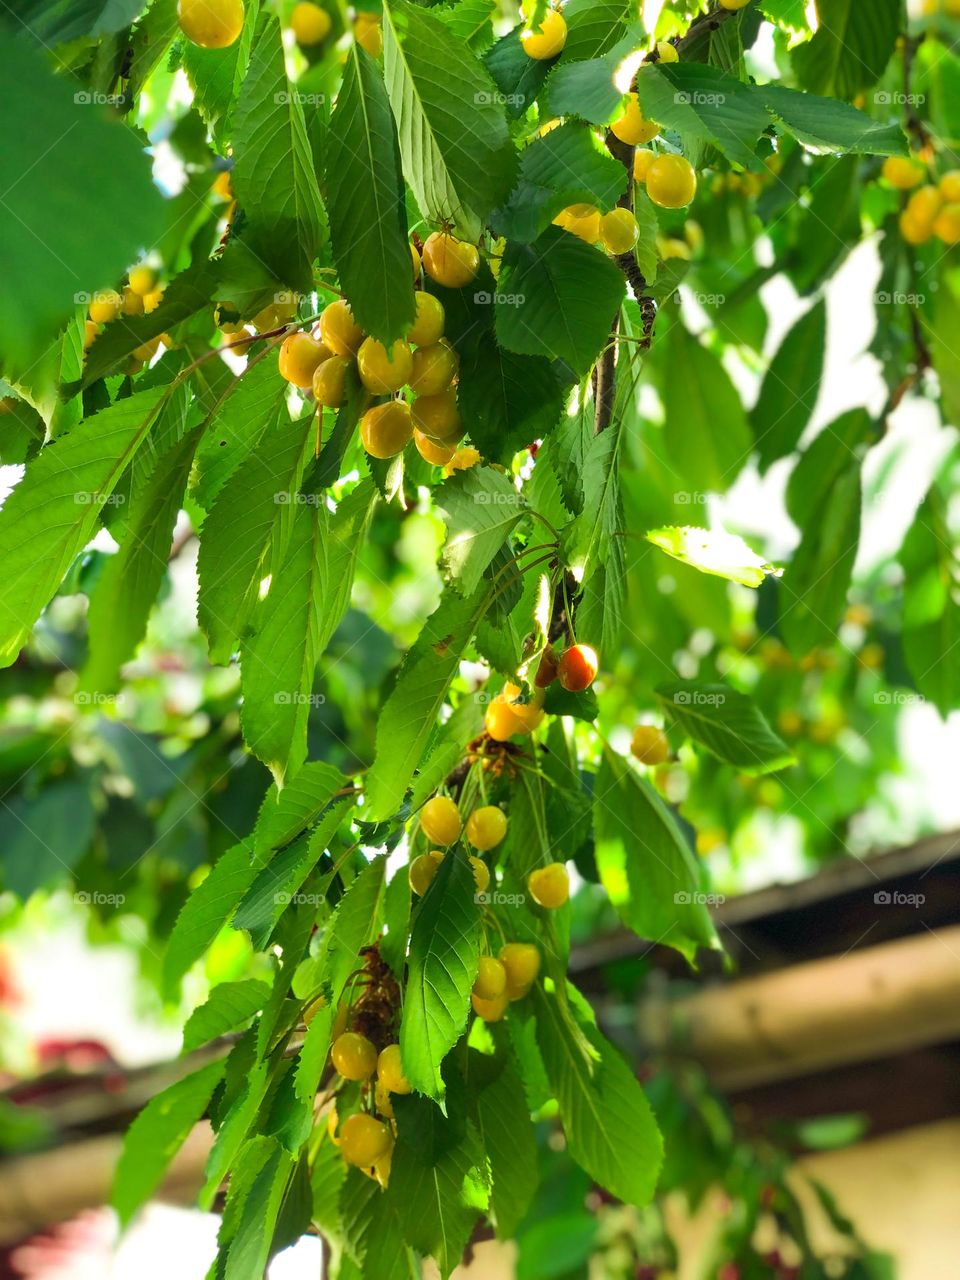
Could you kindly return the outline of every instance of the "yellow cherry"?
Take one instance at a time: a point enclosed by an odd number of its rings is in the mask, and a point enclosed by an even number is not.
[[[445,232],[433,232],[424,243],[422,258],[424,269],[433,280],[447,288],[462,288],[474,279],[479,268],[479,252],[476,246],[457,239]]]
[[[635,151],[633,167],[634,180],[639,183],[645,183],[650,166],[656,158],[656,154],[648,149],[639,149]]]
[[[881,170],[882,176],[890,185],[899,190],[909,190],[915,188],[923,182],[925,175],[925,169],[923,165],[912,158],[900,156],[892,156],[885,159]]]
[[[454,446],[437,442],[420,430],[415,428],[413,437],[415,446],[422,457],[429,463],[436,466],[444,466],[451,461],[456,451]]]
[[[343,1032],[333,1043],[331,1050],[331,1060],[336,1070],[346,1079],[356,1081],[365,1080],[374,1074],[377,1063],[377,1052],[371,1041],[364,1035],[354,1032]]]
[[[472,447],[462,447],[457,449],[453,457],[444,468],[444,475],[448,476],[456,471],[469,469],[479,463],[481,459],[479,451]]]
[[[408,1094],[413,1090],[403,1070],[400,1048],[399,1044],[393,1043],[385,1047],[378,1056],[377,1071],[378,1079],[389,1092],[404,1095]]]
[[[360,437],[364,448],[373,458],[385,459],[394,456],[406,446],[412,438],[413,424],[409,405],[402,401],[393,400],[366,411],[360,421]]]
[[[540,954],[535,945],[524,943],[507,943],[500,950],[499,957],[506,970],[507,990],[510,999],[517,999],[528,990],[538,975],[541,964]]]
[[[457,374],[459,364],[456,352],[448,343],[441,341],[429,346],[421,346],[413,353],[411,373],[408,380],[411,388],[418,396],[434,396],[448,388]]]
[[[339,299],[327,305],[321,315],[319,324],[321,338],[324,343],[334,354],[342,356],[355,356],[363,340],[363,333],[354,320],[349,304],[344,299]]]
[[[302,389],[311,388],[316,369],[326,360],[330,358],[331,353],[325,345],[306,332],[298,331],[288,335],[280,345],[278,366],[281,376],[288,382]]]
[[[488,805],[474,810],[468,818],[465,831],[466,837],[470,844],[482,852],[486,852],[500,844],[506,835],[508,824],[507,817],[498,806]]]
[[[470,855],[468,860],[472,868],[477,892],[479,894],[484,894],[488,888],[490,883],[490,873],[486,864],[478,857],[474,855]]]
[[[567,25],[562,15],[556,10],[548,8],[545,12],[539,30],[529,26],[521,32],[520,41],[525,53],[531,58],[538,61],[550,59],[558,55],[564,47],[567,35]]]
[[[657,157],[647,170],[646,183],[647,194],[654,203],[664,208],[680,208],[690,204],[696,194],[697,182],[696,173],[688,160],[679,155],[665,154]]]
[[[328,12],[319,5],[305,1],[295,5],[290,17],[290,26],[297,44],[308,46],[321,42],[331,32],[332,20]]]
[[[312,386],[314,397],[318,404],[326,407],[339,408],[345,403],[347,392],[346,383],[347,375],[352,363],[348,358],[340,356],[330,356],[318,365],[313,375]]]
[[[559,226],[589,243],[595,243],[599,237],[600,219],[599,211],[590,204],[576,204],[566,208],[553,219],[554,224]]]
[[[535,870],[528,876],[527,887],[535,902],[543,908],[554,909],[566,903],[569,897],[569,876],[563,863],[556,862]]]
[[[649,142],[659,134],[660,126],[644,117],[637,94],[632,92],[627,95],[627,102],[622,114],[611,123],[610,128],[618,139],[628,145],[635,146]]]
[[[123,300],[120,294],[114,290],[96,292],[88,306],[89,318],[99,324],[108,323],[117,318],[121,312]]]
[[[494,1000],[505,993],[507,982],[507,972],[502,961],[490,956],[481,956],[479,960],[478,973],[472,989],[474,994],[484,1000]]]
[[[375,394],[386,394],[397,391],[410,381],[412,368],[412,354],[408,344],[399,340],[393,343],[389,350],[376,339],[369,337],[364,340],[359,349],[357,359],[359,376],[364,385]]]
[[[656,47],[659,61],[662,63],[675,63],[679,61],[679,54],[675,46],[668,41],[658,41]]]
[[[232,45],[240,35],[244,20],[244,0],[178,0],[177,11],[178,22],[182,31],[194,43],[207,49],[221,49]]]
[[[940,177],[938,185],[939,191],[945,202],[951,204],[960,203],[960,170],[951,170]]]
[[[338,1142],[341,1154],[346,1163],[363,1168],[369,1168],[388,1154],[393,1144],[393,1137],[390,1128],[381,1121],[372,1116],[361,1112],[347,1117],[340,1126]]]
[[[368,12],[361,12],[357,14],[354,26],[354,35],[357,42],[371,57],[378,58],[382,52],[383,46],[383,38],[379,15]]]
[[[944,206],[934,222],[933,231],[938,238],[946,244],[953,245],[960,243],[960,203],[952,203]]]
[[[423,896],[426,892],[434,878],[444,855],[442,851],[436,850],[416,857],[410,864],[408,874],[411,887],[418,896]]]
[[[448,388],[435,395],[418,397],[413,401],[412,412],[413,419],[418,429],[435,441],[444,444],[454,443],[463,436],[463,426],[458,409],[455,390]]]
[[[435,296],[419,289],[415,294],[416,310],[414,323],[406,335],[406,340],[412,345],[418,347],[431,347],[439,341],[444,332],[445,316],[443,305]]]
[[[446,848],[458,840],[461,830],[461,819],[458,807],[449,796],[433,796],[423,807],[420,812],[420,825],[426,836],[433,843]]]
[[[639,229],[636,219],[630,210],[623,208],[615,208],[600,218],[599,228],[601,241],[605,249],[612,254],[620,254],[627,253],[634,248],[639,237]]]
[[[633,734],[631,744],[631,752],[638,761],[645,765],[653,766],[661,764],[668,760],[670,753],[668,740],[662,729],[652,725],[641,724],[636,727]]]
[[[486,1000],[473,993],[471,997],[472,1006],[476,1014],[483,1020],[487,1022],[493,1022],[500,1021],[503,1017],[508,1004],[508,997],[505,990],[500,996],[490,1000]]]

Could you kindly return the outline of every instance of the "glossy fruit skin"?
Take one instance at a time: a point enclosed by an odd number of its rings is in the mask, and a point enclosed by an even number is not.
[[[944,200],[949,204],[960,203],[960,170],[953,170],[947,172],[940,177],[938,185],[939,191]]]
[[[507,817],[499,807],[491,805],[475,809],[468,818],[465,831],[466,837],[471,845],[482,852],[486,852],[500,844],[507,833],[508,823]]]
[[[477,894],[481,895],[486,893],[490,883],[490,872],[486,864],[478,857],[474,855],[469,855],[468,860],[473,871]]]
[[[402,401],[393,401],[368,409],[360,421],[360,434],[364,449],[373,457],[383,459],[394,456],[401,451],[412,438],[413,424],[409,405]]]
[[[363,1168],[369,1168],[389,1152],[393,1144],[392,1134],[388,1126],[374,1117],[364,1113],[356,1113],[346,1118],[339,1127],[339,1145],[341,1154],[346,1163]]]
[[[109,323],[118,317],[122,308],[122,296],[114,290],[96,292],[88,306],[88,315],[91,320],[99,324]]]
[[[679,54],[675,46],[668,41],[659,41],[656,46],[659,61],[663,63],[675,63],[679,61]]]
[[[660,132],[660,126],[655,122],[647,120],[643,114],[637,94],[632,92],[627,95],[627,103],[622,114],[610,124],[610,129],[618,139],[628,145],[635,146],[644,144],[655,138]]]
[[[634,180],[639,183],[645,183],[648,171],[656,157],[655,153],[647,149],[639,149],[635,151],[633,169]]]
[[[918,186],[924,181],[925,173],[924,166],[912,158],[900,156],[890,156],[885,159],[882,168],[882,176],[890,185],[899,190],[910,190]]]
[[[537,689],[546,689],[557,679],[559,659],[552,646],[548,646],[543,653],[537,668],[534,684]]]
[[[417,397],[412,406],[412,418],[418,429],[433,440],[445,444],[453,444],[463,436],[463,426],[457,403],[455,389],[447,388],[435,395]]]
[[[337,408],[343,405],[347,396],[346,379],[352,363],[348,358],[340,356],[330,356],[318,365],[313,376],[312,387],[314,396],[318,404],[326,407]]]
[[[318,5],[304,0],[293,8],[290,18],[290,26],[298,45],[309,46],[319,43],[326,38],[332,27],[332,21],[328,12]]]
[[[415,245],[410,244],[411,261],[413,277],[415,283],[419,281],[422,273],[422,263],[420,255]]]
[[[130,269],[128,273],[128,285],[133,292],[141,297],[145,297],[155,289],[157,279],[156,272],[149,266],[141,265]]]
[[[427,274],[438,283],[448,288],[462,288],[474,279],[479,268],[479,252],[476,246],[456,239],[446,232],[433,232],[424,243],[422,257],[423,267]]]
[[[666,154],[657,157],[647,171],[646,184],[647,194],[654,203],[666,208],[680,208],[689,205],[696,194],[697,184],[696,174],[691,164],[682,156]]]
[[[482,458],[479,451],[472,447],[466,446],[457,449],[454,456],[444,468],[444,475],[448,476],[457,470],[466,470],[478,464]]]
[[[593,244],[599,238],[600,220],[600,213],[594,206],[587,204],[575,204],[564,209],[553,220],[554,224],[559,226],[588,243]]]
[[[530,872],[527,883],[528,889],[535,902],[542,907],[549,909],[558,908],[566,903],[569,897],[569,876],[563,863],[556,862]]]
[[[565,650],[560,659],[558,670],[558,677],[562,686],[570,692],[581,692],[591,685],[597,673],[599,666],[598,656],[593,648],[587,645],[577,644]]]
[[[221,49],[232,45],[240,35],[244,20],[244,0],[178,0],[177,11],[178,22],[182,31],[194,43],[207,49]]]
[[[445,314],[443,306],[439,299],[423,290],[418,290],[415,294],[416,315],[413,325],[406,335],[406,340],[412,345],[418,347],[431,347],[439,341],[444,332]],[[419,254],[416,261],[419,263]],[[413,249],[415,255],[417,250]]]
[[[542,693],[525,702],[521,700],[521,689],[517,686],[509,683],[504,685],[503,690],[489,703],[485,716],[485,727],[489,737],[502,742],[509,737],[531,733],[539,726],[544,716],[542,705],[543,697]]]
[[[376,58],[382,53],[383,45],[382,29],[378,15],[360,11],[357,16],[354,28],[355,39],[370,56]]]
[[[952,203],[944,206],[934,222],[933,231],[938,238],[946,244],[953,245],[960,243],[960,203]]]
[[[479,962],[478,973],[472,989],[474,994],[484,1001],[492,1001],[503,995],[506,989],[507,977],[507,972],[501,960],[488,956],[481,956]]]
[[[485,1000],[475,994],[471,994],[471,1004],[476,1014],[485,1022],[494,1022],[502,1020],[509,1001],[505,990],[500,996],[491,1000]]]
[[[379,395],[387,394],[400,390],[410,379],[412,367],[412,354],[409,345],[402,341],[395,341],[389,350],[376,339],[369,337],[364,340],[359,349],[357,358],[358,370],[362,382],[373,393]]]
[[[444,855],[440,850],[417,856],[410,864],[408,874],[411,887],[419,896],[423,896],[434,878]]]
[[[719,0],[720,6],[727,10],[736,11],[745,7],[750,3],[750,0]]]
[[[612,254],[621,254],[630,252],[636,244],[639,237],[639,229],[635,216],[626,208],[615,208],[600,218],[600,239],[605,249]]]
[[[279,353],[279,372],[285,380],[301,389],[311,388],[316,370],[332,354],[326,346],[306,332],[299,331],[289,334],[281,343]]]
[[[525,53],[534,60],[546,60],[556,56],[563,50],[567,36],[567,25],[562,15],[556,10],[548,8],[544,14],[540,30],[528,28],[521,32],[520,41]]]
[[[419,429],[414,429],[414,443],[417,450],[426,462],[436,466],[446,466],[452,459],[456,451],[454,446],[441,443],[434,440]]]
[[[377,1070],[378,1079],[389,1092],[404,1095],[408,1094],[413,1090],[403,1071],[399,1044],[395,1043],[386,1046],[381,1052],[378,1059]]]
[[[412,369],[409,379],[410,388],[419,396],[429,397],[439,394],[450,386],[458,372],[459,362],[456,352],[448,342],[440,341],[433,345],[419,347],[412,355]]]
[[[499,957],[506,971],[506,989],[510,1000],[519,999],[527,992],[539,974],[541,963],[540,953],[534,945],[525,943],[507,943],[500,950]]]
[[[449,796],[435,796],[426,802],[420,812],[420,825],[428,839],[433,843],[442,847],[448,847],[458,840],[461,830],[461,817],[456,803]]]
[[[344,300],[338,299],[328,305],[321,314],[319,323],[321,339],[331,352],[337,355],[350,357],[355,356],[363,340],[363,332],[354,320],[349,304]]]
[[[670,753],[669,743],[666,734],[658,726],[641,724],[636,726],[631,740],[631,752],[640,763],[651,766],[663,764],[669,759]]]
[[[343,1078],[355,1081],[365,1080],[372,1076],[377,1067],[377,1053],[375,1047],[367,1037],[355,1032],[342,1032],[333,1043],[331,1050],[331,1059],[335,1068]]]

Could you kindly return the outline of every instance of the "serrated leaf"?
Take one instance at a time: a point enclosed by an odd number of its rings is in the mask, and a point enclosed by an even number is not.
[[[550,362],[541,356],[522,356],[506,350],[495,342],[492,335],[484,334],[462,358],[458,384],[458,405],[464,425],[474,443],[487,461],[507,464],[518,450],[549,433],[560,417],[563,406],[563,392]]]
[[[816,509],[854,458],[860,456],[874,429],[874,421],[865,409],[855,409],[847,412],[823,428],[802,454],[788,480],[786,496],[786,505],[791,518],[803,529],[814,519]]]
[[[383,80],[373,59],[354,41],[347,55],[346,67],[327,137],[325,161],[327,210],[330,222],[333,252],[342,287],[359,326],[385,344],[400,338],[414,319],[415,309],[403,184],[396,130]]]
[[[837,478],[836,484],[817,507],[781,580],[779,626],[788,646],[798,658],[818,645],[834,643],[844,608],[859,544],[862,496],[859,460],[854,460]]]
[[[436,504],[447,528],[447,536],[442,555],[444,567],[463,595],[470,595],[477,589],[484,573],[524,514],[526,505],[522,495],[507,475],[490,467],[478,466],[454,474],[436,492]]]
[[[535,240],[561,210],[574,203],[585,202],[596,206],[605,212],[614,207],[626,188],[627,176],[624,166],[607,152],[591,129],[584,125],[570,121],[529,143],[521,151],[518,180],[506,204],[492,216],[496,233],[512,240],[529,242]]]
[[[260,7],[259,0],[245,0],[244,26],[238,38],[226,49],[207,49],[189,40],[184,40],[182,48],[182,65],[193,91],[193,105],[209,127],[219,150],[229,139],[229,117],[236,104],[238,94],[248,67],[255,36]]]
[[[484,582],[474,595],[464,598],[449,592],[444,595],[438,608],[428,619],[400,669],[394,688],[381,708],[377,728],[376,756],[365,783],[365,817],[380,822],[395,814],[423,757],[451,682],[480,620],[484,616],[492,591],[489,583]]]
[[[625,59],[635,52],[642,35],[630,34],[623,38],[604,55],[576,60],[561,59],[548,78],[540,103],[551,116],[572,116],[597,125],[606,124],[618,115],[623,106],[623,94],[615,79]]]
[[[701,891],[701,872],[694,855],[681,834],[673,816],[654,789],[623,759],[605,750],[594,788],[594,823],[596,864],[612,905],[625,924],[642,938],[674,948],[694,964],[699,947],[722,949]]]
[[[531,246],[508,243],[504,255],[495,303],[495,322],[498,341],[510,350],[525,354],[565,360],[579,376],[585,375],[607,341],[612,322],[625,295],[625,279],[605,254],[558,227],[549,227]]]
[[[434,1098],[442,1098],[445,1088],[440,1069],[444,1057],[457,1041],[465,1026],[470,1007],[470,996],[479,961],[480,909],[474,899],[476,888],[472,869],[464,856],[452,850],[444,857],[416,915],[410,942],[408,976],[400,1035],[401,1050],[405,1073],[414,1089]]]
[[[300,485],[315,420],[312,414],[291,423],[283,405],[276,406],[277,416],[214,500],[205,521],[197,565],[199,584],[197,613],[199,625],[208,638],[211,662],[228,663],[258,599],[261,582],[274,566],[278,571],[284,560],[294,521],[299,508]]]
[[[886,122],[878,121],[847,103],[809,93],[801,93],[772,83],[756,88],[777,123],[806,147],[818,152],[878,155],[906,155],[909,148],[902,126],[896,119]]]
[[[114,1180],[111,1202],[123,1226],[130,1222],[136,1212],[158,1188],[171,1161],[205,1111],[225,1068],[225,1058],[208,1064],[172,1085],[150,1101],[133,1122],[126,1135]]]
[[[338,792],[345,786],[346,779],[334,766],[318,761],[307,763],[294,779],[282,789],[272,784],[263,800],[253,834],[253,851],[261,861],[268,859],[271,850],[283,847],[295,840],[305,831],[312,830]]]
[[[706,574],[721,577],[748,587],[759,587],[767,575],[780,573],[774,566],[766,562],[752,550],[742,537],[722,530],[685,526],[670,526],[648,532],[645,536],[647,540],[674,558]]]
[[[322,211],[300,96],[287,81],[279,20],[269,15],[260,26],[232,120],[232,140],[235,162],[230,179],[245,216],[244,235],[256,254],[287,284],[305,291],[312,287],[312,266],[321,239]]]
[[[798,443],[816,408],[824,367],[826,348],[826,304],[821,297],[788,332],[772,359],[762,382],[758,399],[750,414],[750,422],[757,445],[761,471],[765,471],[773,462],[791,452]]]
[[[476,243],[487,215],[504,200],[513,181],[515,160],[504,111],[487,72],[473,54],[431,13],[399,1],[384,6],[384,77],[398,132],[404,174],[423,215],[432,224],[451,223],[460,237]]]
[[[749,696],[724,684],[702,684],[678,680],[658,686],[655,692],[665,709],[690,738],[702,745],[721,760],[734,765],[748,774],[761,774],[778,770],[795,763],[793,753],[773,731],[760,710]]]
[[[875,84],[882,74],[893,52],[900,29],[902,10],[900,0],[876,0],[868,7],[855,0],[816,0],[818,25],[811,40],[797,45],[792,51],[792,63],[801,87],[812,92],[848,99]]]
[[[262,1280],[272,1250],[273,1236],[285,1191],[293,1172],[293,1160],[274,1137],[256,1137],[245,1149],[240,1164],[231,1177],[219,1238],[222,1253],[226,1245],[224,1280]]]
[[[219,1036],[239,1027],[263,1007],[270,993],[270,984],[252,979],[221,983],[214,987],[207,1001],[192,1012],[184,1027],[182,1053],[189,1053]]]
[[[769,124],[769,116],[762,98],[752,87],[703,63],[683,62],[646,64],[639,69],[636,78],[636,88],[643,113],[648,119],[657,121],[663,128],[676,130],[683,137],[714,145],[730,160],[749,169],[758,169],[759,163],[755,151],[759,139]]]
[[[325,971],[325,984],[329,989],[331,1007],[336,1007],[349,977],[360,964],[358,957],[362,947],[373,942],[381,931],[385,886],[386,855],[379,855],[364,867],[353,881],[341,899],[326,926],[321,962]]]
[[[596,1063],[589,1064],[576,1041],[556,993],[536,985],[537,1039],[550,1082],[558,1103],[570,1156],[599,1184],[624,1202],[642,1207],[650,1201],[655,1191],[663,1156],[662,1138],[644,1094],[632,1071],[616,1050],[599,1034],[582,1001],[577,1002],[577,1024],[598,1055]]]
[[[539,92],[552,66],[551,61],[531,59],[525,51],[519,39],[523,24],[518,24],[513,30],[502,36],[484,56],[483,62],[499,90],[508,114],[515,119],[521,117]]]
[[[341,1191],[341,1212],[344,1223],[348,1260],[356,1263],[358,1276],[375,1276],[380,1280],[419,1280],[422,1273],[415,1255],[403,1236],[396,1204],[390,1196],[381,1191],[377,1184],[357,1170],[350,1170]],[[337,1275],[344,1275],[342,1268]]]
[[[946,504],[938,490],[934,488],[922,503],[904,541],[899,558],[904,571],[903,627],[902,640],[907,665],[922,695],[934,703],[943,718],[960,703],[960,674],[953,656],[960,638],[960,592],[957,581],[957,558],[954,551],[954,540],[947,522]]]
[[[0,614],[0,666],[9,666],[15,659],[36,618],[55,593],[69,565],[94,535],[104,507],[123,473],[150,430],[165,392],[151,389],[124,399],[90,418],[72,432],[49,444],[30,463],[23,478],[0,508],[0,557],[4,566],[4,608]]]
[[[491,1177],[491,1209],[495,1219],[498,1238],[504,1240],[512,1238],[528,1210],[539,1183],[536,1139],[521,1080],[509,1058],[493,1080],[478,1092],[475,1106],[478,1132],[490,1163]]]

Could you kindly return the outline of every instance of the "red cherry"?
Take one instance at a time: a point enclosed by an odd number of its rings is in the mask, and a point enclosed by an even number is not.
[[[573,692],[581,692],[591,685],[598,671],[599,661],[595,650],[589,646],[577,644],[565,650],[560,659],[558,667],[558,674],[561,685],[567,690]]]

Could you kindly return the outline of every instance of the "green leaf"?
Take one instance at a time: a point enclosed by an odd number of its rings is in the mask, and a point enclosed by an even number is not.
[[[537,96],[553,64],[551,61],[531,59],[525,51],[520,40],[521,24],[500,38],[486,54],[483,60],[485,66],[500,92],[500,99],[504,104],[509,115],[514,118],[521,117]]]
[[[791,55],[794,69],[801,86],[812,92],[847,99],[874,85],[883,73],[893,52],[900,29],[902,10],[901,0],[876,0],[867,7],[855,0],[816,0],[818,25],[811,40],[797,45]]]
[[[614,80],[624,61],[635,49],[639,42],[637,35],[631,34],[620,40],[606,55],[577,61],[567,60],[566,55],[551,73],[541,98],[541,104],[549,116],[573,116],[597,125],[606,124],[620,112],[623,102],[623,93]]]
[[[231,1177],[219,1239],[221,1251],[227,1245],[224,1280],[262,1280],[272,1251],[273,1236],[285,1191],[293,1173],[293,1159],[274,1138],[263,1136],[254,1139],[246,1148]]]
[[[567,35],[561,58],[562,63],[600,58],[616,48],[628,35],[642,38],[635,22],[637,9],[627,0],[568,0],[562,12],[567,25]]]
[[[0,348],[6,361],[25,366],[35,360],[86,293],[109,287],[160,231],[164,202],[152,181],[150,162],[139,139],[117,119],[111,119],[71,77],[52,75],[40,50],[8,37],[0,44],[0,78],[7,94],[4,115],[7,136],[0,163],[0,268],[4,282],[0,311]]]
[[[758,86],[756,90],[778,124],[805,146],[817,152],[878,155],[899,155],[908,153],[908,143],[900,123],[895,119],[889,122],[878,121],[846,103],[808,93],[801,93],[773,84]]]
[[[699,947],[722,949],[701,890],[701,874],[695,856],[681,834],[672,814],[653,788],[623,759],[606,750],[594,785],[594,823],[596,864],[612,905],[625,924],[642,938],[675,948],[693,964]]]
[[[530,1205],[539,1184],[539,1173],[536,1139],[521,1080],[511,1060],[507,1057],[493,1080],[480,1089],[475,1102],[476,1121],[481,1142],[489,1160],[492,1180],[491,1207],[499,1239],[505,1240],[513,1238]]]
[[[700,500],[703,492],[725,492],[747,461],[752,448],[752,438],[739,394],[718,357],[687,332],[683,324],[677,323],[670,329],[665,369],[683,370],[682,378],[670,373],[665,377],[662,392],[665,412],[664,443],[675,467],[678,490],[673,500],[692,502]],[[691,488],[679,490],[681,483]]]
[[[312,287],[312,266],[321,239],[322,211],[300,96],[287,81],[279,21],[269,16],[260,27],[233,117],[232,138],[235,159],[231,183],[245,215],[244,236],[257,255],[287,284],[306,291]]]
[[[794,522],[805,529],[815,517],[817,508],[852,461],[861,455],[875,429],[874,421],[866,410],[854,408],[823,428],[802,454],[788,480],[786,499],[787,509]]]
[[[114,1180],[111,1202],[124,1227],[130,1222],[136,1212],[157,1190],[170,1163],[204,1113],[225,1069],[225,1058],[207,1064],[152,1098],[132,1123],[126,1135]]]
[[[121,665],[132,657],[145,634],[151,610],[165,577],[174,527],[182,502],[200,433],[194,429],[163,456],[143,491],[135,497],[118,553],[109,559],[91,594],[88,615],[89,658],[81,678],[82,689],[111,693],[119,687]]]
[[[373,821],[383,821],[395,814],[423,757],[451,683],[466,649],[487,607],[491,592],[490,584],[485,582],[474,595],[466,598],[447,592],[436,610],[428,619],[401,667],[394,687],[381,709],[378,721],[375,760],[365,780],[365,816]]]
[[[537,1039],[548,1076],[558,1103],[569,1154],[596,1182],[625,1203],[643,1207],[654,1194],[663,1157],[662,1140],[651,1109],[632,1070],[614,1048],[599,1034],[583,1000],[576,1000],[578,1031],[586,1037],[598,1056],[596,1062],[588,1063],[575,1037],[557,994],[538,985],[534,989],[537,1014]]]
[[[797,445],[814,412],[819,395],[826,350],[826,305],[822,297],[791,328],[772,359],[762,382],[758,400],[750,415],[750,422],[757,445],[761,472],[765,471],[773,462],[791,452]]]
[[[380,935],[384,903],[386,855],[380,855],[367,864],[353,881],[339,902],[326,927],[322,954],[331,1007],[336,1008],[348,979],[360,964],[358,957],[362,947],[371,943]]]
[[[405,1073],[414,1089],[436,1099],[442,1097],[445,1088],[440,1068],[443,1059],[463,1032],[469,1011],[471,990],[476,977],[479,953],[480,909],[474,899],[476,891],[472,868],[463,855],[452,850],[446,854],[417,912],[410,941],[408,977],[400,1034],[401,1050]]]
[[[264,1005],[270,994],[270,985],[256,979],[220,983],[214,987],[207,1001],[192,1012],[184,1027],[182,1053],[189,1053],[216,1038],[239,1027],[253,1017]]]
[[[579,377],[585,375],[607,341],[613,319],[625,295],[625,279],[606,255],[558,227],[550,227],[531,245],[507,243],[495,300],[495,322],[498,341],[510,350],[525,354],[565,360]]]
[[[646,117],[659,123],[663,128],[676,130],[684,140],[688,138],[714,145],[731,161],[750,169],[758,169],[760,163],[755,153],[758,140],[769,124],[768,112],[760,95],[750,86],[705,64],[691,62],[659,63],[642,65],[637,74],[636,85],[641,107]]]
[[[26,474],[0,508],[0,558],[4,566],[4,608],[0,617],[0,666],[10,666],[29,635],[33,622],[57,590],[69,565],[94,535],[105,503],[152,425],[164,392],[150,389],[120,401],[83,422],[77,429],[48,444],[28,465]]]
[[[463,1140],[447,1148],[434,1164],[422,1163],[411,1144],[399,1142],[393,1160],[388,1198],[395,1209],[405,1240],[420,1254],[434,1256],[443,1280],[459,1263],[478,1217],[486,1210],[489,1202],[489,1176],[482,1149],[472,1126],[468,1126]],[[366,1270],[365,1275],[377,1274]]]
[[[447,536],[443,551],[443,567],[464,595],[471,595],[478,587],[483,575],[525,512],[525,500],[510,478],[498,470],[484,466],[457,472],[436,491],[436,504],[447,528]]]
[[[198,623],[208,638],[211,661],[227,664],[258,600],[261,583],[272,567],[277,571],[282,566],[300,504],[300,484],[316,418],[311,414],[293,423],[282,404],[274,421],[215,498],[204,524],[198,559]]]
[[[859,460],[854,460],[837,478],[835,485],[823,498],[806,526],[800,544],[781,579],[779,624],[786,644],[797,657],[802,656],[818,645],[834,643],[846,601],[859,542],[862,498]]]
[[[245,0],[244,27],[236,41],[225,49],[207,49],[189,40],[182,41],[182,55],[183,67],[193,91],[193,104],[205,123],[209,126],[219,151],[229,139],[229,117],[234,108],[248,67],[257,27],[260,7],[259,0]]]
[[[960,703],[960,671],[954,657],[960,638],[960,591],[954,542],[946,518],[946,503],[935,488],[921,505],[903,544],[899,558],[904,571],[903,625],[902,642],[907,665],[922,695],[932,701],[944,718]]]
[[[348,52],[343,82],[327,136],[326,159],[326,199],[334,256],[342,287],[360,327],[385,344],[400,338],[416,316],[399,146],[386,90],[375,62],[355,41]]]
[[[940,283],[933,306],[933,315],[929,318],[921,311],[926,339],[940,386],[944,417],[952,423],[960,422],[960,359],[952,335],[960,324],[960,269],[948,268],[942,271]]]
[[[477,448],[488,461],[508,464],[515,452],[547,434],[559,419],[563,408],[563,393],[549,361],[541,356],[521,356],[506,350],[495,342],[492,335],[484,334],[463,357],[459,372],[458,405],[464,425]]]
[[[299,837],[304,831],[313,830],[338,792],[344,787],[347,780],[334,766],[318,761],[308,762],[293,780],[281,790],[274,783],[264,798],[253,834],[253,847],[255,855],[262,860],[269,858],[270,851],[285,846]]]
[[[3,849],[2,876],[4,888],[25,902],[35,890],[56,881],[62,881],[86,853],[94,833],[95,815],[89,787],[85,782],[64,780],[49,783],[34,799],[22,793],[5,802],[0,809],[0,845]]]
[[[707,574],[724,578],[748,587],[759,587],[767,575],[780,572],[756,554],[741,536],[717,529],[711,530],[688,526],[671,526],[648,532],[645,536],[648,541],[679,561]]]
[[[580,202],[590,203],[605,212],[614,207],[626,188],[627,175],[624,166],[610,155],[590,128],[572,121],[568,122],[529,143],[521,152],[518,180],[503,208],[493,215],[493,224],[497,234],[516,241],[533,241],[544,231],[558,213],[569,205]]]
[[[419,1280],[422,1273],[415,1255],[403,1237],[399,1216],[394,1200],[358,1170],[350,1170],[341,1193],[341,1211],[345,1226],[346,1244],[351,1259],[357,1264],[359,1276],[375,1276],[380,1280]],[[337,1276],[344,1276],[342,1268]]]
[[[248,844],[244,842],[235,845],[222,854],[209,873],[192,892],[178,915],[171,933],[163,959],[163,989],[168,998],[172,998],[182,977],[212,942],[218,933],[229,921],[237,905],[254,879],[257,868],[251,861],[251,852]]]
[[[504,200],[512,184],[515,162],[503,109],[488,74],[473,54],[433,14],[401,1],[384,6],[384,77],[398,132],[404,174],[424,217],[433,224],[450,222],[460,237],[476,243],[487,215]]]
[[[705,684],[683,681],[659,685],[655,692],[666,710],[690,738],[699,743],[720,759],[750,774],[761,774],[778,770],[795,763],[795,758],[787,746],[773,731],[760,710],[749,696],[724,684]]]

